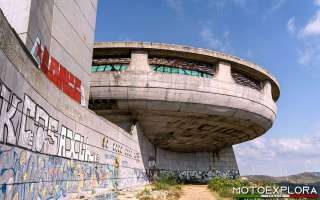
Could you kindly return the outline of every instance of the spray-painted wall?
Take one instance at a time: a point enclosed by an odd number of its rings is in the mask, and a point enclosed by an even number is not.
[[[170,175],[175,177],[178,181],[185,182],[194,182],[205,183],[215,177],[222,177],[232,179],[236,178],[240,175],[232,146],[226,147],[216,152],[192,152],[188,153],[180,152],[174,152],[156,147],[145,137],[138,122],[131,133],[138,136],[139,143],[143,162],[147,169],[148,176],[152,179],[155,177],[163,175]]]
[[[89,99],[91,57],[95,23],[95,17],[97,4],[95,0],[26,0],[23,9],[22,21],[19,25],[24,24],[20,30],[12,17],[16,16],[14,12],[8,14],[13,26],[18,34],[14,34],[4,15],[0,12],[0,199],[65,199],[87,197],[95,199],[114,199],[116,195],[115,190],[146,184],[151,171],[144,171],[151,169],[150,162],[154,157],[158,173],[173,173],[180,179],[205,181],[216,175],[220,176],[233,177],[238,172],[232,149],[226,149],[228,156],[214,157],[212,153],[178,153],[166,151],[153,146],[144,136],[138,125],[133,127],[133,132],[129,134],[119,127],[98,116],[72,99],[63,87],[59,88],[50,74],[53,57],[59,64],[59,78],[62,65],[74,76],[79,78],[83,84],[85,101]],[[9,2],[15,2],[9,5],[6,11],[10,11],[18,1],[0,0],[1,7]],[[46,47],[49,55],[44,54]],[[41,49],[41,55],[37,54]]]
[[[130,135],[115,125],[103,119],[79,104],[61,91],[41,72],[33,58],[14,32],[1,12],[0,17],[0,199],[55,199],[89,197],[101,199],[111,199],[115,197],[114,190],[148,183],[140,151],[137,135]]]
[[[31,52],[35,46],[39,43],[47,49],[51,57],[53,57],[66,69],[81,81],[82,104],[86,106],[89,98],[90,82],[90,73],[94,38],[96,17],[98,0],[22,0],[0,0],[0,7],[3,11],[10,24],[15,30],[28,50]]]

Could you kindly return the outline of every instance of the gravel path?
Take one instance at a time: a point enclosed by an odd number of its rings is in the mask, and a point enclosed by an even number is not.
[[[181,196],[179,200],[215,200],[215,199],[209,190],[208,191],[207,185],[185,185],[182,187],[182,191]]]

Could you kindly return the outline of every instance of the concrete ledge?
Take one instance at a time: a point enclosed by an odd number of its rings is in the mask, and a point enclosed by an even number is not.
[[[272,87],[272,92],[276,101],[280,94],[280,90],[278,82],[270,73],[263,68],[256,64],[242,59],[235,56],[232,56],[221,52],[205,49],[179,45],[173,44],[156,43],[148,42],[96,42],[94,48],[94,55],[99,56],[111,54],[113,52],[117,52],[135,50],[141,50],[148,51],[150,55],[153,51],[156,54],[170,56],[176,56],[189,59],[199,59],[202,61],[207,61],[211,62],[224,61],[228,63],[231,63],[233,68],[240,69],[249,73],[253,74],[258,77],[262,80],[270,80]]]
[[[143,73],[128,71],[123,72],[95,73],[91,75],[91,95],[92,99],[133,99],[159,101],[179,102],[200,104],[234,108],[247,111],[258,114],[272,121],[275,119],[277,108],[272,99],[266,99],[262,92],[246,87],[235,84],[231,84],[216,80],[196,77],[172,74],[164,74],[151,72],[149,73]]]
[[[212,79],[182,75],[151,72],[123,71],[125,72],[100,72],[91,74],[91,98],[93,102],[91,107],[96,113],[101,115],[117,124],[129,123],[134,119],[140,121],[146,136],[151,142],[156,143],[159,147],[169,149],[175,151],[213,151],[228,145],[232,145],[255,138],[263,134],[271,127],[276,115],[277,107],[271,96],[267,97],[264,92],[253,89],[233,83]],[[106,101],[107,105],[98,107],[97,101]],[[133,116],[129,117],[117,113],[126,113]],[[115,104],[107,106],[109,102],[114,100]]]

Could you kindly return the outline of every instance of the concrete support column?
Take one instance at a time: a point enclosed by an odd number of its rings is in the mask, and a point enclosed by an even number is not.
[[[272,99],[272,88],[271,84],[269,80],[265,80],[263,84],[263,93],[265,97],[265,98],[270,99]]]
[[[148,53],[145,51],[137,50],[133,50],[131,53],[131,61],[129,65],[129,69],[127,70],[136,71],[151,71],[150,68],[148,61]]]
[[[227,170],[238,171],[238,167],[234,152],[232,146],[228,146],[221,149],[217,152],[212,152],[209,154],[212,158],[208,161],[210,162],[209,165],[211,169]]]
[[[216,76],[215,74],[214,78],[220,81],[228,82],[233,83],[234,83],[234,81],[231,74],[231,64],[229,63],[225,63],[227,62],[220,61],[218,64],[218,66],[216,72]]]

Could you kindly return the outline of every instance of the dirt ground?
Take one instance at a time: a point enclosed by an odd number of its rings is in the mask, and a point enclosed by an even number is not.
[[[183,185],[182,188],[181,197],[178,199],[181,200],[216,200],[216,199],[210,191],[208,190],[207,185]],[[143,187],[139,187],[141,188],[136,188],[133,190],[124,191],[120,192],[120,193],[117,199],[120,200],[137,200],[136,196],[138,192],[142,191],[145,188]]]
[[[185,185],[182,187],[182,191],[181,196],[179,200],[216,200],[212,194],[207,187],[207,185]]]

